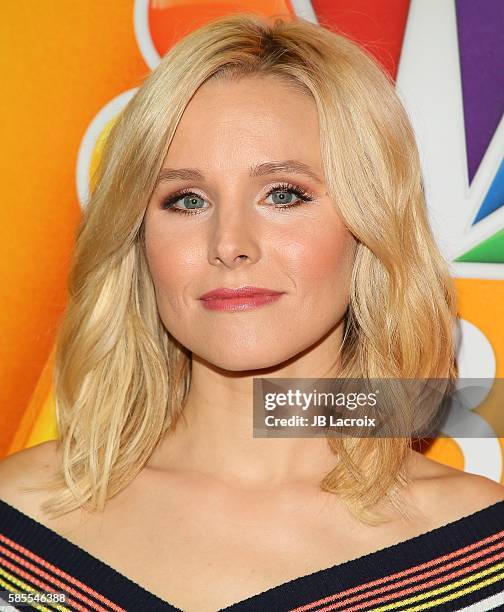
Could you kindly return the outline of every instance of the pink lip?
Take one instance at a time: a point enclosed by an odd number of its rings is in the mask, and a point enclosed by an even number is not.
[[[271,302],[277,300],[283,293],[269,289],[246,286],[235,289],[221,288],[205,293],[199,298],[205,308],[212,310],[244,310],[257,307]]]

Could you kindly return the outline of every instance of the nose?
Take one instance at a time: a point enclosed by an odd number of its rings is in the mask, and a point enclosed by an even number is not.
[[[236,200],[228,206],[222,206],[213,220],[215,224],[210,229],[210,235],[208,249],[208,260],[211,265],[229,268],[231,269],[241,265],[254,263],[259,259],[260,253],[258,241],[258,227],[253,218],[253,212],[244,210]]]

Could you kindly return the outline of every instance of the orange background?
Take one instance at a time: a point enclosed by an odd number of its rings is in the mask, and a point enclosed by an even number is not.
[[[53,343],[58,323],[66,303],[66,287],[76,225],[82,214],[76,190],[76,160],[83,136],[94,117],[114,97],[139,85],[151,69],[143,58],[135,36],[133,15],[134,3],[123,1],[38,3],[26,0],[2,4],[0,11],[0,40],[4,94],[1,99],[3,204],[0,211],[0,270],[1,278],[0,335],[0,402],[1,408],[0,457],[56,436],[51,380]],[[171,1],[161,7],[149,6],[152,41],[162,55],[178,39],[210,18],[237,10],[251,9],[268,14],[293,11],[289,1],[251,1],[228,3]],[[374,2],[373,19],[360,10],[341,13],[340,27],[359,41],[390,40],[390,45],[375,45],[374,51],[387,69],[395,76],[409,2],[396,0],[388,3]],[[495,346],[504,347],[504,323],[496,324],[484,302],[504,303],[504,281],[456,279],[460,300],[460,315],[480,328]],[[464,468],[464,459],[456,444],[448,438],[436,441],[426,454],[455,467]],[[352,6],[355,10],[368,2],[334,2],[334,7]],[[504,366],[497,356],[497,377],[504,377]]]

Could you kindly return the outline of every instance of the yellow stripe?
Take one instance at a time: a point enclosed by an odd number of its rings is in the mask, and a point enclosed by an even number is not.
[[[504,562],[494,565],[478,573],[469,576],[456,582],[451,583],[443,587],[426,592],[410,598],[406,599],[381,607],[373,608],[373,612],[383,612],[388,610],[392,610],[410,603],[414,603],[455,589],[460,586],[473,582],[486,575],[497,571],[504,568]],[[504,578],[504,573],[500,573],[486,581],[480,582],[465,589],[442,598],[413,607],[406,609],[412,612],[426,609],[443,602],[458,598],[467,593],[475,591],[495,582],[500,579]]]
[[[7,583],[0,578],[0,585],[4,587],[6,591],[7,590],[11,592],[16,593],[20,592],[19,590],[15,589],[13,589],[11,585]],[[51,610],[45,607],[35,603],[31,604],[36,608],[43,611],[44,612],[51,612]],[[0,574],[4,575],[5,573],[4,571],[0,569]],[[13,581],[17,583],[17,579],[14,578]]]
[[[462,596],[468,593],[474,592],[499,580],[504,578],[504,572],[493,577],[474,586],[455,593],[443,598],[436,600],[432,602],[411,608],[406,609],[412,611],[417,610],[423,610],[431,607],[438,604],[453,600]]]
[[[3,576],[12,583],[13,583],[20,587],[23,591],[17,590],[0,578],[0,585],[5,587],[8,590],[12,592],[35,592],[33,593],[41,592],[27,584],[14,575],[10,574],[0,567],[0,575]],[[50,612],[54,608],[63,612],[71,612],[71,609],[59,604],[51,604],[52,608],[48,608],[35,602],[31,602],[30,605],[44,612]]]

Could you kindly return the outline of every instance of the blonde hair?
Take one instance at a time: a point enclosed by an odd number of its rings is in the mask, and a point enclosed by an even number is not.
[[[313,97],[319,113],[321,149],[327,188],[344,222],[357,241],[341,356],[341,377],[376,378],[457,378],[453,329],[456,313],[455,291],[446,264],[432,236],[427,218],[419,157],[412,127],[389,76],[367,52],[344,36],[300,18],[268,19],[244,12],[215,20],[184,37],[167,53],[117,119],[107,139],[90,198],[77,231],[75,250],[69,278],[69,299],[56,339],[54,386],[62,462],[54,479],[45,485],[55,494],[42,505],[44,511],[56,517],[80,506],[103,511],[106,500],[125,488],[139,474],[163,436],[173,428],[182,413],[191,378],[191,354],[171,336],[160,320],[151,276],[145,257],[143,217],[157,177],[183,111],[198,88],[208,79],[274,75]],[[319,485],[323,490],[340,495],[353,515],[372,525],[379,519],[372,509],[387,496],[398,507],[402,506],[396,492],[409,482],[403,466],[412,442],[409,438],[331,438],[327,441],[338,460]]]

